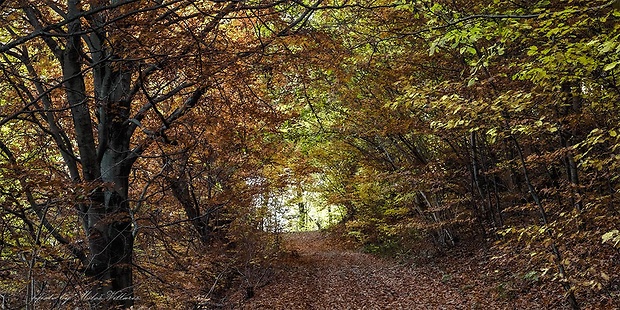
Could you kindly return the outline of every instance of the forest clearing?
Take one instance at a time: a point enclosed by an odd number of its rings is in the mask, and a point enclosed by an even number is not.
[[[0,0],[0,309],[227,309],[618,309],[620,304],[620,0]]]

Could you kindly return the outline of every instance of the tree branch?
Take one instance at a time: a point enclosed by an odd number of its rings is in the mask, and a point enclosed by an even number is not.
[[[25,194],[28,202],[43,225],[54,238],[58,242],[68,248],[72,254],[84,264],[87,264],[86,256],[83,250],[82,250],[70,242],[59,233],[58,229],[51,224],[47,219],[45,209],[43,206],[37,203],[32,192],[29,188],[24,176],[24,174],[20,174],[21,176],[17,179]],[[20,166],[12,152],[4,143],[0,141],[0,149],[6,156],[10,163],[17,167]]]

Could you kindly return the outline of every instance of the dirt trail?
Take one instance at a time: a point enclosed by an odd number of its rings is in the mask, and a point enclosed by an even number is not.
[[[267,285],[256,290],[256,295],[244,303],[242,309],[459,309],[470,309],[472,305],[468,305],[467,296],[459,290],[442,283],[442,273],[430,267],[414,268],[401,265],[353,250],[349,250],[329,239],[319,232],[292,233],[285,236],[285,243],[291,257],[275,274],[274,279]]]

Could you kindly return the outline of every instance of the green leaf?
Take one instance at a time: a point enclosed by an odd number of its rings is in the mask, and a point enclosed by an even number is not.
[[[615,68],[619,63],[618,61],[614,62],[608,64],[604,66],[603,70],[605,71],[609,71]]]
[[[499,48],[498,46],[497,53],[497,54],[501,56],[502,54],[503,56],[505,52],[505,48],[500,46]]]
[[[438,44],[439,42],[437,41],[435,41],[431,43],[429,51],[429,56],[435,55],[434,54],[438,49]]]
[[[620,238],[620,236],[618,236],[620,233],[617,229],[615,229],[613,230],[608,232],[602,235],[602,241],[603,243],[607,243],[608,241],[613,240],[615,241],[618,238]]]

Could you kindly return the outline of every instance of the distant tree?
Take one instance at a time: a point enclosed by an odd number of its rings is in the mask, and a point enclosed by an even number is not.
[[[421,1],[374,8],[323,13],[312,25],[329,33],[335,45],[345,50],[336,61],[307,65],[310,79],[298,79],[299,101],[307,103],[292,129],[305,142],[323,181],[323,195],[348,210],[348,232],[373,249],[389,251],[395,244],[404,247],[418,239],[429,240],[438,250],[452,246],[465,237],[498,241],[499,247],[520,270],[546,270],[544,279],[563,287],[569,307],[579,309],[579,297],[605,293],[605,286],[614,281],[607,273],[617,217],[618,189],[618,125],[618,1],[555,1],[535,2],[459,1]],[[596,259],[584,259],[584,253],[599,253]]]

